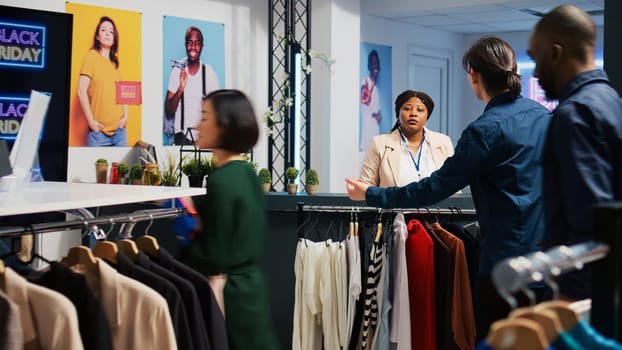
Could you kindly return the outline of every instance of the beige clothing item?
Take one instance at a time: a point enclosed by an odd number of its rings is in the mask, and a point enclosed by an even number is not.
[[[332,242],[330,239],[325,242],[327,252],[325,259],[321,260],[320,265],[319,293],[321,305],[321,315],[323,339],[324,349],[340,349],[338,329],[338,314],[336,277],[334,268],[337,255],[339,248],[338,243]]]
[[[20,315],[24,339],[24,349],[84,349],[79,331],[77,312],[71,301],[61,294],[46,288],[30,283],[11,269],[7,267],[4,274],[5,292],[8,297],[19,306]]]
[[[313,242],[306,239],[302,241],[306,246],[306,252],[303,263],[303,271],[302,294],[303,298],[301,326],[302,333],[301,336],[302,341],[301,346],[302,349],[321,349],[322,345],[322,306],[320,298],[320,290],[321,268],[322,261],[329,258],[325,242]]]
[[[294,268],[295,278],[295,298],[293,318],[292,346],[292,350],[302,350],[302,321],[303,313],[302,308],[304,304],[303,297],[303,270],[306,251],[306,245],[305,240],[299,239],[297,243]]]
[[[4,339],[0,339],[0,348],[7,350],[23,350],[24,340],[19,306],[14,302],[4,293],[0,289],[0,298],[7,302],[9,308],[7,316],[7,327]]]
[[[399,130],[395,130],[391,133],[378,135],[373,138],[370,146],[364,158],[360,177],[362,181],[373,186],[386,187],[390,187],[397,186],[399,182],[400,162],[401,154],[400,150],[401,144],[401,139]],[[454,154],[454,150],[450,138],[446,135],[425,129],[425,140],[426,146],[430,149],[436,170],[440,168],[446,159]]]
[[[155,291],[139,282],[120,274],[101,259],[97,258],[98,264],[98,274],[100,290],[95,294],[100,296],[100,300],[110,327],[114,349],[119,350],[144,349],[177,349],[176,341],[171,318],[166,300]]]

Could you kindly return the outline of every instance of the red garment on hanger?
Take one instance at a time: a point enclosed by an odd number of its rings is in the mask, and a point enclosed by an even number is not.
[[[415,220],[411,220],[407,226],[409,235],[406,241],[406,255],[409,293],[411,326],[411,348],[414,350],[436,350],[436,312],[434,266],[434,258],[433,243],[429,235],[419,221]]]

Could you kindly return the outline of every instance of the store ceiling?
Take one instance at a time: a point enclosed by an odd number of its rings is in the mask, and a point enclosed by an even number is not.
[[[604,25],[604,0],[526,0],[522,1],[510,0],[361,0],[362,12],[370,15],[388,18],[394,20],[456,33],[479,33],[517,31],[529,31],[542,15],[558,5],[567,4],[574,4],[591,14],[596,25]]]

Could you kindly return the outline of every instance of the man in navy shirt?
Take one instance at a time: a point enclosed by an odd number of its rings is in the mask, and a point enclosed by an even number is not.
[[[555,110],[547,136],[543,157],[544,178],[543,197],[545,220],[544,246],[548,247],[563,244],[573,244],[591,239],[593,230],[592,207],[595,203],[622,200],[622,101],[617,93],[610,85],[606,74],[595,67],[594,54],[596,42],[596,29],[591,17],[576,6],[564,5],[554,9],[543,17],[534,28],[531,35],[528,53],[536,63],[534,73],[549,99],[559,99],[559,104]],[[591,296],[591,281],[588,268],[578,272],[563,274],[559,279],[561,294],[572,299],[583,299]]]

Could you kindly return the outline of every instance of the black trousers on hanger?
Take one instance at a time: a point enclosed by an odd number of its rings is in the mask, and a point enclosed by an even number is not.
[[[490,275],[482,275],[478,277],[477,286],[477,298],[474,306],[474,310],[476,326],[476,343],[478,343],[487,336],[491,324],[496,321],[507,317],[511,311],[510,306],[499,294],[491,279]],[[536,299],[536,303],[552,299],[552,291],[547,286],[538,286],[528,288],[534,292]],[[519,292],[513,295],[517,302],[518,307],[529,306],[530,304],[529,298],[523,292]]]

